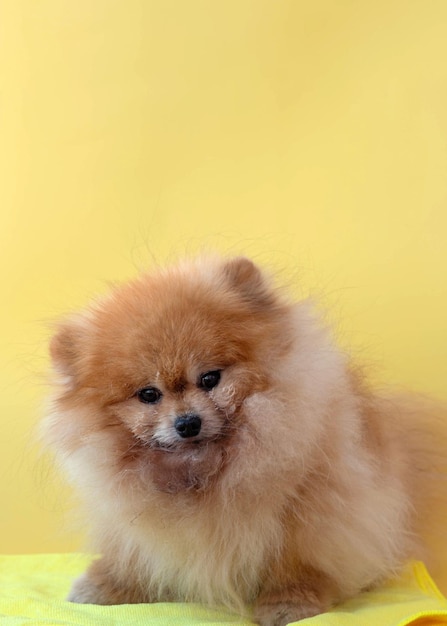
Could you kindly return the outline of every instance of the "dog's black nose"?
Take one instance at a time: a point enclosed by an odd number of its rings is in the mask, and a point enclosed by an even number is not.
[[[174,426],[177,432],[182,438],[186,438],[193,437],[198,435],[201,429],[201,425],[202,421],[198,415],[191,414],[193,415],[187,415],[179,416],[175,421]]]

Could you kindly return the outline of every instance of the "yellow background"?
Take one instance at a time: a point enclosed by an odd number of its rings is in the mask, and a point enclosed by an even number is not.
[[[133,276],[139,267],[204,248],[247,253],[296,281],[296,294],[313,292],[327,308],[343,345],[351,345],[357,357],[372,363],[375,381],[393,383],[446,398],[447,233],[447,2],[443,0],[307,0],[5,0],[0,7],[0,281],[0,552],[45,552],[75,548],[76,537],[60,530],[67,494],[35,452],[31,432],[42,410],[46,387],[48,324],[64,311],[78,307],[110,281]]]

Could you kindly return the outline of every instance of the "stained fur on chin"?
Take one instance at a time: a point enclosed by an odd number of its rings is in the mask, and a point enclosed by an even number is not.
[[[422,436],[433,407],[410,398],[384,398],[374,395],[346,355],[337,349],[309,302],[293,303],[248,259],[199,258],[137,279],[113,290],[109,296],[60,324],[50,346],[56,375],[52,409],[44,422],[45,438],[84,500],[94,549],[104,555],[74,584],[69,600],[102,604],[180,600],[224,604],[243,615],[252,603],[257,621],[264,626],[278,626],[319,613],[396,573],[407,559],[422,555],[422,519],[442,480],[433,458],[445,465],[440,439]]]

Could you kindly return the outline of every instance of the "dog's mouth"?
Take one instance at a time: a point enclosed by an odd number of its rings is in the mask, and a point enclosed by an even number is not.
[[[155,432],[144,443],[150,462],[144,466],[150,468],[150,479],[159,491],[173,494],[181,492],[202,491],[219,475],[229,457],[229,440],[234,430],[227,422],[224,428],[221,422],[219,430],[212,431],[208,428],[195,437],[182,438],[177,436],[173,432],[168,430]]]
[[[162,452],[173,453],[183,450],[187,450],[193,448],[197,448],[205,445],[212,440],[201,438],[203,439],[198,439],[186,441],[182,441],[182,440],[170,442],[161,441],[155,438],[153,438],[150,442],[151,449]],[[216,441],[216,438],[211,439]]]
[[[211,481],[215,480],[220,473],[227,457],[225,444],[221,443],[224,437],[204,438],[186,442],[173,442],[155,441],[151,442],[150,480],[159,491],[172,494],[203,491],[209,487]]]
[[[213,444],[220,442],[229,437],[227,432],[223,432],[209,437],[200,437],[192,439],[171,441],[161,441],[154,437],[149,443],[150,448],[155,451],[170,453],[180,453],[197,452],[200,450],[205,450]]]

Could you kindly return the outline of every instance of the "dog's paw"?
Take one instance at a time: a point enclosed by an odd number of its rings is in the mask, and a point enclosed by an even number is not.
[[[109,602],[105,601],[104,595],[101,590],[93,583],[87,571],[74,581],[68,596],[67,599],[69,602],[85,604],[109,604]]]
[[[280,602],[273,604],[258,605],[255,616],[257,621],[260,626],[285,626],[291,623],[320,614],[322,612],[321,607],[311,604],[296,604],[289,602]]]
[[[102,558],[93,562],[85,573],[74,581],[67,600],[71,602],[85,604],[110,605],[154,602],[160,599],[164,600],[167,596],[167,592],[163,598],[150,594],[147,586],[142,588],[138,581],[132,575],[132,571],[117,573],[109,560]]]

